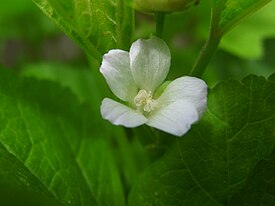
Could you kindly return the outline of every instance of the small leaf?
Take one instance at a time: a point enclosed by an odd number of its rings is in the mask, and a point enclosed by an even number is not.
[[[275,119],[275,74],[267,80],[261,77],[254,76],[250,76],[246,78],[241,82],[230,80],[221,83],[209,92],[208,103],[208,109],[201,122],[194,126],[188,134],[176,142],[161,159],[147,169],[133,189],[130,195],[130,206],[137,205],[170,205],[215,206],[227,205],[230,198],[246,184],[249,176],[260,161],[269,157],[274,149],[275,143],[274,133]]]
[[[240,21],[245,17],[255,12],[271,1],[272,0],[241,0],[237,1],[231,0],[212,0],[212,13],[213,11],[212,17],[213,15],[212,22],[212,29],[215,33],[216,36],[220,36],[221,37],[228,31],[232,28]]]
[[[11,72],[0,69],[0,146],[19,163],[12,168],[18,172],[22,171],[30,178],[26,178],[21,183],[37,192],[42,191],[33,186],[32,182],[36,181],[39,188],[43,188],[44,193],[48,194],[61,203],[80,206],[93,206],[110,205],[123,206],[125,201],[121,182],[117,167],[115,163],[112,147],[113,141],[108,137],[115,136],[119,129],[110,130],[101,120],[99,112],[94,112],[90,110],[90,105],[79,104],[68,89],[60,89],[58,85],[47,81],[40,82],[34,79],[19,78],[11,74]],[[7,163],[14,164],[12,159]],[[1,176],[9,178],[2,174]]]
[[[132,9],[126,6],[123,0],[93,0],[89,1],[85,0],[33,0],[34,3],[50,18],[71,38],[90,55],[94,57],[98,60],[100,60],[102,55],[111,49],[119,47],[119,48],[126,49],[130,44],[133,25],[133,16]]]

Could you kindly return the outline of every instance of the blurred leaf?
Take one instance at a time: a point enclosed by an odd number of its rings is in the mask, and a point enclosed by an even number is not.
[[[204,46],[201,50],[200,54],[194,64],[192,69],[188,74],[192,76],[201,77],[205,71],[213,55],[216,51],[223,36],[238,23],[245,17],[255,12],[271,1],[272,0],[242,0],[238,1],[230,0],[212,0],[211,9],[212,9],[211,20],[211,26],[207,41]]]
[[[251,74],[262,76],[267,78],[274,73],[274,66],[267,64],[267,60],[245,60],[237,57],[223,50],[218,50],[212,60],[208,70],[203,76],[203,79],[207,82],[208,86],[213,87],[219,82],[223,80],[227,80],[229,78],[233,78],[237,80],[241,80],[247,76]]]
[[[95,77],[100,73],[97,71],[93,73],[93,70],[89,70],[84,68],[77,68],[77,69],[72,66],[66,64],[58,63],[44,62],[42,63],[37,63],[33,64],[25,65],[22,71],[23,76],[30,77],[34,77],[40,80],[48,80],[60,83],[62,87],[70,88],[72,91],[78,98],[82,102],[93,102],[93,108],[98,109],[102,99],[103,99],[104,95],[108,89],[105,82],[100,83],[98,78]],[[101,88],[100,90],[97,88]]]
[[[275,1],[271,1],[272,2],[267,5],[263,9],[244,21],[237,27],[231,31],[222,39],[220,47],[240,57],[245,58],[250,58],[258,59],[262,57],[264,52],[263,45],[263,40],[268,37],[275,37],[275,11],[274,13],[275,7]]]
[[[50,18],[69,36],[85,50],[89,55],[94,57],[98,60],[100,60],[102,55],[112,48],[127,48],[130,44],[133,25],[133,16],[132,9],[126,6],[123,0],[94,0],[90,1],[82,0],[33,0],[40,9]]]
[[[33,6],[31,1],[27,0],[12,0],[8,1],[1,1],[0,12],[0,22],[5,21],[10,18],[15,16],[25,14],[25,16],[28,12],[33,11]]]
[[[262,77],[252,76],[247,77],[241,82],[233,80],[224,81],[209,92],[208,109],[203,119],[199,124],[195,125],[191,131],[185,136],[177,141],[166,154],[146,170],[133,189],[130,195],[130,206],[137,205],[169,205],[216,206],[227,205],[231,197],[245,185],[248,177],[253,171],[256,165],[261,161],[269,157],[274,149],[275,141],[274,135],[275,133],[275,74],[267,80]],[[263,177],[258,177],[259,173],[257,179],[265,178]],[[275,174],[275,170],[270,173]]]
[[[1,1],[0,4],[0,47],[4,40],[11,40],[17,39],[22,40],[33,43],[34,41],[37,45],[37,41],[43,39],[50,34],[56,34],[57,30],[47,17],[41,13],[33,3],[29,0],[12,0],[8,1]]]
[[[29,187],[33,186],[32,182],[37,181],[39,188],[43,188],[57,200],[65,204],[81,206],[92,205],[90,206],[103,205],[111,205],[124,206],[124,194],[112,150],[112,141],[107,137],[115,136],[118,130],[107,128],[98,113],[92,112],[90,109],[91,105],[80,105],[72,95],[69,90],[59,88],[58,84],[46,81],[41,82],[34,79],[19,78],[13,75],[8,71],[0,69],[0,146],[5,149],[9,156],[13,156],[18,164],[14,163],[11,159],[10,165],[16,164],[13,168],[14,173],[24,171],[24,176],[28,177],[22,183]],[[8,178],[8,175],[2,174],[3,178]],[[42,189],[32,188],[38,192]],[[36,176],[37,180],[33,179]]]
[[[245,17],[254,13],[268,3],[272,1],[270,0],[241,0],[237,1],[231,0],[212,0],[212,13],[213,11],[212,24],[213,28],[212,29],[216,34],[214,35],[222,37],[226,32],[227,32],[235,26],[240,21]]]
[[[171,79],[173,79],[184,74],[188,74],[193,65],[200,50],[202,44],[207,37],[209,28],[210,18],[210,6],[208,1],[201,1],[199,5],[194,8],[190,8],[184,12],[178,13],[174,13],[166,16],[166,26],[165,35],[168,40],[168,44],[170,47],[172,55],[172,63],[170,71]]]

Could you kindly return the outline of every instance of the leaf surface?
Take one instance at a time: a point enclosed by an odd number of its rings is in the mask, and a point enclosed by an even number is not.
[[[264,51],[263,42],[265,38],[270,38],[275,36],[275,12],[274,14],[275,6],[275,1],[272,1],[262,9],[254,15],[240,23],[237,27],[232,30],[222,39],[220,47],[242,58],[252,59],[259,59],[264,56]]]
[[[99,78],[101,74],[98,71],[85,68],[79,67],[77,69],[68,64],[58,63],[42,62],[40,63],[36,63],[25,65],[22,70],[21,74],[26,77],[33,77],[40,80],[47,80],[59,83],[62,87],[70,89],[78,98],[80,102],[86,102],[88,101],[93,103],[92,108],[97,111],[98,111],[101,101],[104,97],[105,93],[107,93],[108,89],[105,82],[104,78]],[[97,88],[101,88],[100,90]]]
[[[208,109],[201,122],[194,126],[190,132],[182,138],[178,139],[166,154],[145,171],[132,191],[130,198],[130,206],[139,205],[169,205],[216,206],[227,205],[231,197],[243,187],[247,184],[248,178],[258,163],[271,155],[275,145],[274,131],[275,125],[275,74],[267,80],[262,77],[252,76],[247,77],[241,82],[230,80],[221,83],[209,92],[208,103]],[[259,180],[263,177],[257,177]]]
[[[212,0],[212,31],[214,31],[216,36],[222,36],[228,31],[234,27],[237,23],[247,16],[252,14],[261,8],[268,3],[272,1],[270,0],[241,0],[237,1],[233,0]]]
[[[258,163],[253,171],[247,180],[245,185],[238,193],[233,196],[228,205],[233,206],[237,205],[240,206],[256,206],[260,205],[271,206],[275,205],[275,175],[274,170],[275,172],[275,152],[273,151],[272,155],[267,159],[262,160]]]
[[[97,58],[95,59],[100,60],[102,55],[111,49],[116,48],[127,48],[130,44],[133,25],[133,13],[131,8],[126,6],[123,0],[46,0],[33,0],[34,3],[50,18],[70,37],[91,56]]]
[[[107,96],[109,90],[103,77],[97,70],[89,70],[82,68],[75,69],[68,65],[57,63],[47,63],[38,63],[27,65],[24,68],[21,74],[24,76],[36,78],[40,80],[49,80],[58,83],[65,88],[69,88],[78,98],[80,102],[91,102],[91,110],[98,113],[102,99]],[[112,144],[117,145],[111,149],[113,149],[115,154],[116,162],[120,171],[121,176],[123,176],[125,190],[128,190],[136,180],[135,176],[148,164],[148,157],[144,149],[137,138],[127,138],[123,132],[114,135],[114,133],[110,134],[112,137]],[[117,131],[117,128],[108,122],[104,121],[109,129]],[[96,118],[102,119],[100,116]]]
[[[61,206],[58,201],[54,200],[52,194],[50,194],[41,182],[34,176],[24,166],[18,159],[8,152],[5,148],[0,145],[0,194],[1,204],[12,206],[15,205],[40,205],[47,206],[45,205]]]
[[[80,104],[68,89],[60,89],[59,85],[48,81],[38,81],[34,79],[19,78],[7,71],[0,69],[0,145],[6,153],[16,159],[17,165],[10,159],[9,164],[13,165],[13,171],[24,171],[24,176],[30,177],[21,182],[27,187],[33,188],[32,190],[46,194],[64,204],[81,206],[92,205],[90,206],[103,205],[115,205],[119,206],[124,205],[124,194],[118,170],[113,156],[111,139],[108,139],[111,132],[114,136],[119,130],[111,130],[106,127],[105,122],[100,121],[99,113],[92,111],[89,104]],[[38,184],[31,184],[34,180]],[[8,176],[2,175],[3,179]],[[38,185],[36,188],[32,185]]]

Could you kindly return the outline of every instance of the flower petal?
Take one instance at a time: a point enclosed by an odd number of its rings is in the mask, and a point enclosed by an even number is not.
[[[160,109],[154,113],[149,117],[149,121],[146,124],[150,126],[166,132],[177,136],[181,136],[185,134],[191,127],[191,125],[197,121],[198,121],[199,117],[197,112],[195,108],[190,103],[183,101],[177,101],[165,107]]]
[[[122,104],[112,100],[108,98],[106,98],[102,101],[101,108],[101,115],[102,115],[104,119],[109,120],[112,124],[117,125],[121,125],[127,127],[136,127],[141,125],[148,121],[147,120],[143,115],[132,109]]]
[[[132,100],[136,94],[138,89],[134,82],[130,69],[130,64],[129,53],[121,50],[111,50],[106,54],[103,57],[102,66],[101,64],[100,71],[104,76],[112,92],[123,101],[132,101]]]
[[[140,39],[133,43],[130,49],[130,66],[132,73],[134,79],[139,88],[140,89],[144,89],[148,91],[154,92],[154,91],[165,79],[169,71],[170,65],[171,55],[168,47],[164,41],[156,37],[154,37],[147,40]]]
[[[194,106],[194,107],[197,111],[199,115],[199,117],[203,114],[206,108],[207,104],[207,86],[203,80],[193,77],[188,76],[184,76],[173,81],[166,87],[164,91],[159,98],[158,101],[160,105],[168,105],[179,100],[182,100],[189,103]]]

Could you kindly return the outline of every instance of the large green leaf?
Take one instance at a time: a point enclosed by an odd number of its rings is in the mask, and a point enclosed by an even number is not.
[[[94,206],[99,205],[115,205],[119,206],[124,205],[124,194],[120,178],[112,150],[114,142],[109,137],[119,135],[123,138],[123,134],[120,130],[114,129],[110,130],[101,119],[98,112],[92,112],[89,105],[79,104],[68,89],[60,89],[58,85],[47,81],[40,82],[34,79],[19,78],[7,71],[0,69],[0,144],[1,148],[9,159],[0,159],[0,165],[6,165],[5,161],[12,166],[1,167],[1,178],[9,178],[10,168],[19,176],[20,184],[32,189],[33,191],[40,192],[56,199],[64,204],[77,205],[90,205]]]
[[[275,74],[267,80],[263,77],[251,76],[246,78],[241,82],[230,80],[218,84],[214,89],[210,90],[208,100],[208,110],[199,124],[195,125],[187,135],[177,141],[164,156],[145,171],[132,191],[130,198],[130,205],[169,205],[216,206],[227,205],[230,198],[246,184],[249,176],[260,161],[269,157],[274,149],[275,143],[275,92]],[[255,173],[258,179],[263,178],[258,176],[262,173]],[[272,171],[273,177],[274,178],[275,171]],[[270,202],[265,204],[271,206]]]
[[[253,13],[271,1],[272,0],[241,0],[237,1],[233,0],[212,0],[212,5],[213,15],[212,24],[213,28],[211,28],[215,31],[216,35],[222,36],[228,31],[232,28],[241,20],[245,17]]]
[[[131,42],[131,36],[133,25],[133,14],[132,9],[126,6],[123,0],[45,0],[33,0],[42,11],[50,18],[69,36],[81,47],[89,54],[99,60],[104,53],[113,48],[127,48]]]
[[[80,102],[90,102],[92,103],[91,107],[92,111],[98,112],[102,99],[106,96],[109,90],[103,77],[97,70],[89,70],[82,68],[77,69],[73,68],[69,65],[65,64],[44,62],[45,63],[38,63],[26,65],[22,71],[23,76],[32,77],[42,80],[49,80],[54,82],[58,82],[62,87],[68,88],[77,96]],[[137,139],[132,139],[128,140],[123,134],[119,134],[111,141],[114,141],[116,145],[116,157],[120,172],[123,177],[124,181],[125,189],[128,190],[136,180],[134,177],[148,164],[149,160],[146,152]],[[115,127],[111,124],[106,122],[107,125],[112,128]]]
[[[34,176],[24,166],[20,161],[11,154],[0,144],[0,169],[1,167],[0,174],[0,201],[1,205],[17,206],[20,205],[44,205],[42,206],[50,205],[59,206],[58,202],[54,200],[52,194],[50,194],[41,182]],[[13,197],[16,196],[16,198]]]
[[[275,149],[270,158],[263,160],[259,161],[259,162],[247,180],[245,186],[235,195],[233,197],[230,201],[229,206],[251,206],[268,205],[272,206],[275,205],[275,175],[274,170],[275,172]]]

